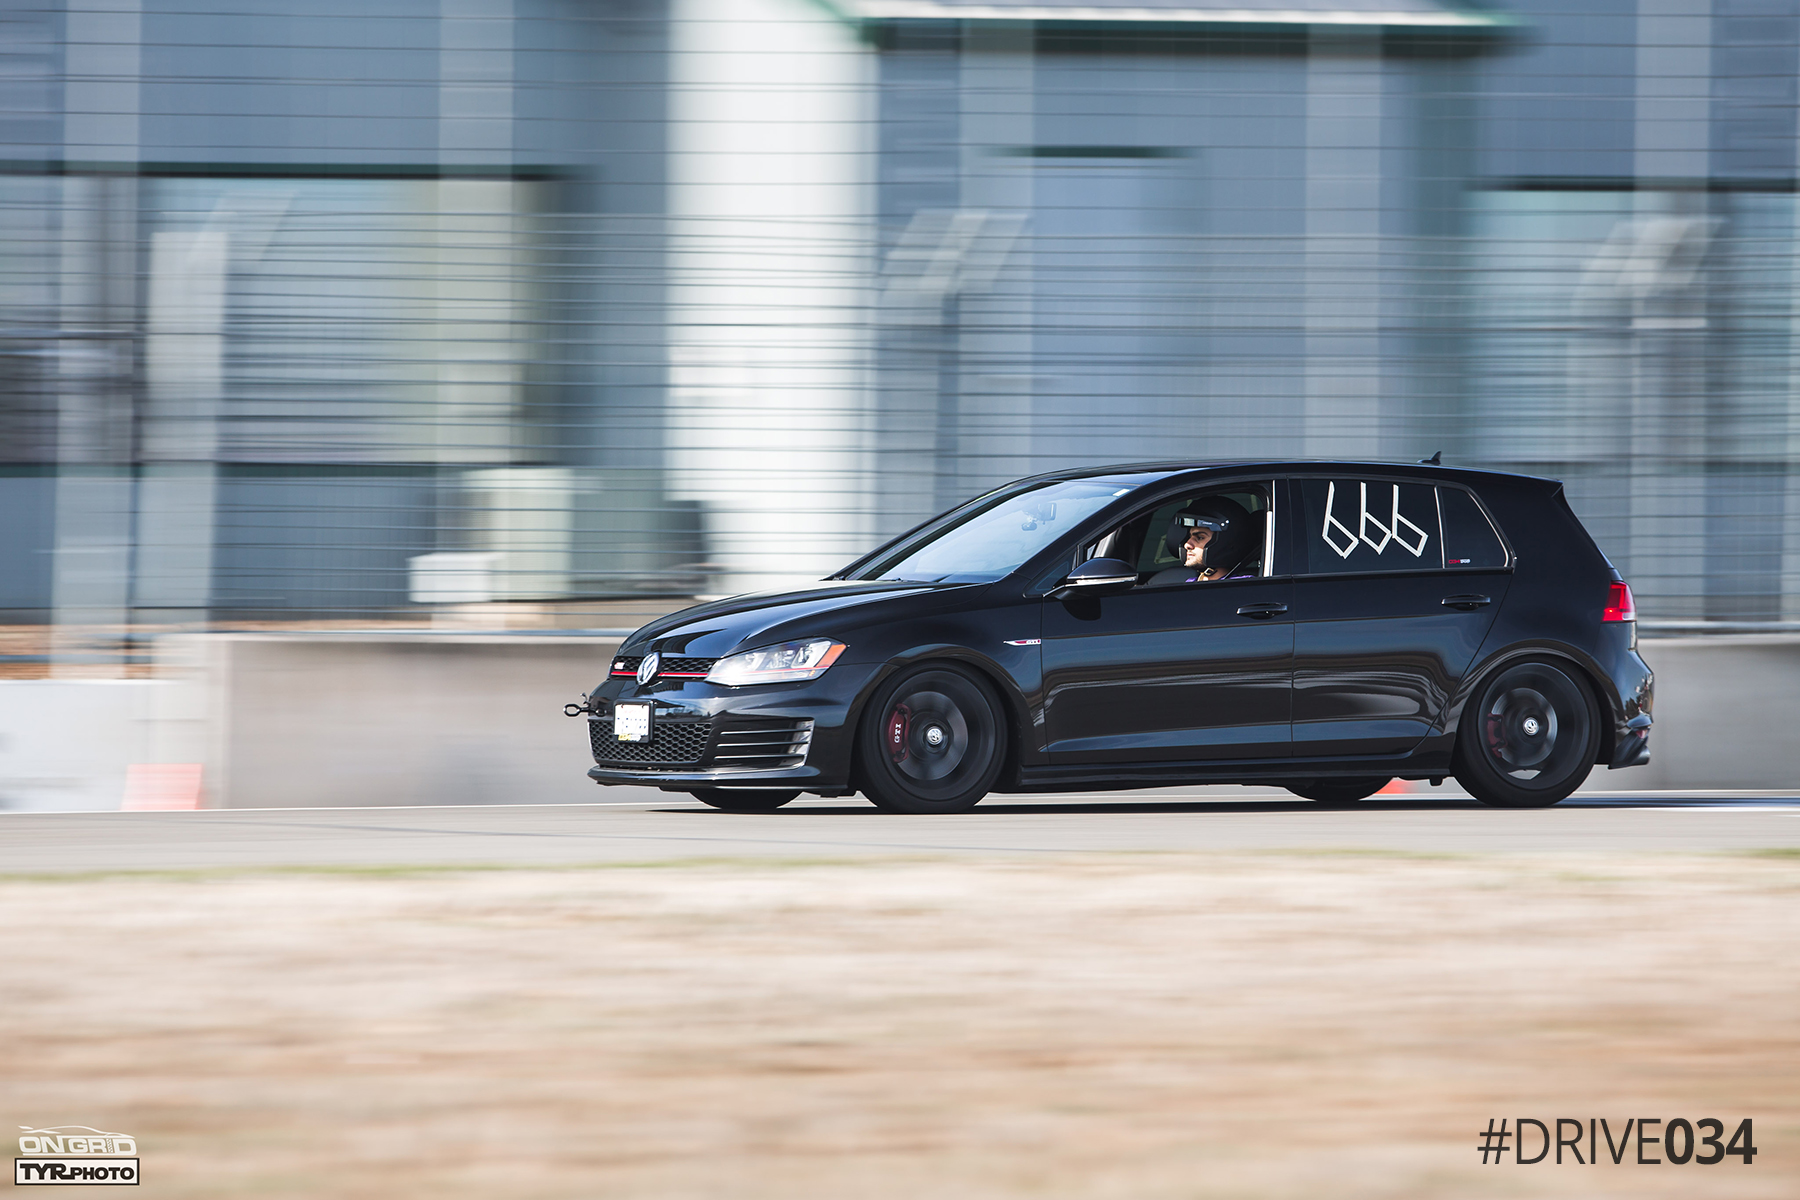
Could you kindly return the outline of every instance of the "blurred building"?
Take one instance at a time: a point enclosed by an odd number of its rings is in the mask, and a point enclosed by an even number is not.
[[[1012,476],[1079,463],[1191,456],[1426,457],[1558,475],[1652,618],[1741,622],[1800,619],[1795,213],[1800,0],[1522,0],[1477,6],[1421,0],[1135,0],[1131,5],[887,0],[394,0],[286,7],[242,0],[0,0],[0,614],[72,625],[401,614],[443,603],[733,591],[821,573],[938,509]]]

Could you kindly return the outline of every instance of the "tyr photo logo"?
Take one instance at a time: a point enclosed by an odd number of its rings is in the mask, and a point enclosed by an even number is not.
[[[14,1160],[16,1186],[66,1185],[81,1186],[110,1185],[137,1186],[142,1177],[134,1136],[81,1126],[38,1128],[22,1126],[18,1142],[20,1156]]]

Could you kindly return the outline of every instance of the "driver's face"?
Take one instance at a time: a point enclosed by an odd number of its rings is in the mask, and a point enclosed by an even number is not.
[[[1204,549],[1214,537],[1213,530],[1197,527],[1191,530],[1185,544],[1185,554],[1184,565],[1191,567],[1200,567]]]

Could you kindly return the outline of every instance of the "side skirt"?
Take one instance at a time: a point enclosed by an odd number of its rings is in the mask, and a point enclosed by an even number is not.
[[[1430,779],[1450,774],[1450,739],[1430,738],[1406,755],[1323,759],[1291,759],[1082,765],[1023,766],[1013,784],[995,787],[995,792],[1029,792],[1063,790],[1075,784],[1089,790],[1120,790],[1161,786],[1259,783],[1339,777],[1365,777],[1384,774],[1403,779]]]

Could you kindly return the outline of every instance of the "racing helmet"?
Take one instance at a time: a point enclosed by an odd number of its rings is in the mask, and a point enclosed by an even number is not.
[[[1184,558],[1183,547],[1194,528],[1204,528],[1212,531],[1213,537],[1202,552],[1201,566],[1213,569],[1218,575],[1226,575],[1253,557],[1257,549],[1257,523],[1250,512],[1237,502],[1223,495],[1201,497],[1188,504],[1172,518],[1165,536],[1165,544],[1178,561]]]

